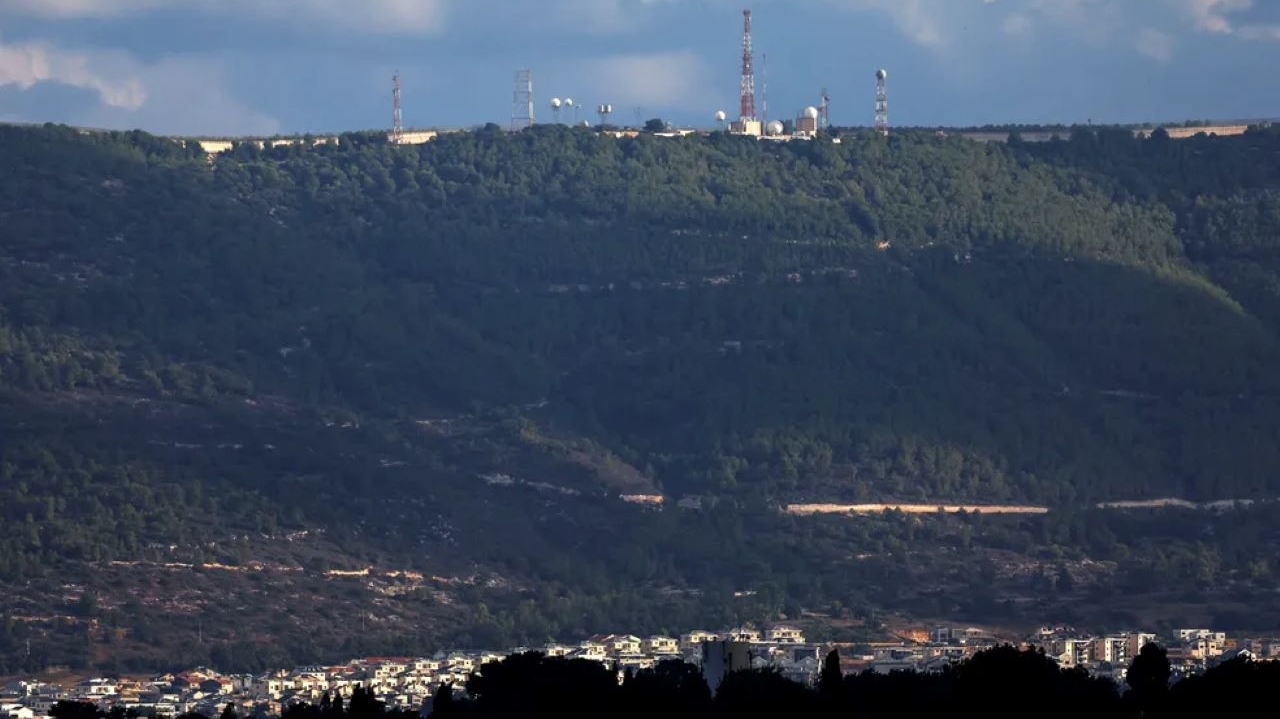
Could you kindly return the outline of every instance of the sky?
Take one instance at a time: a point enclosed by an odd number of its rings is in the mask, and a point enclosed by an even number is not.
[[[178,135],[229,135],[326,132],[389,127],[392,121],[391,77],[402,74],[404,119],[407,127],[452,127],[511,122],[514,72],[525,67],[533,72],[537,122],[554,121],[550,99],[572,97],[586,120],[602,102],[613,105],[617,124],[658,116],[681,125],[710,126],[717,110],[737,115],[743,0],[62,0],[0,0],[0,122],[51,122]],[[897,125],[937,126],[1062,122],[1159,122],[1280,117],[1280,0],[752,0],[758,98],[767,84],[770,118],[792,118],[828,88],[833,124],[866,125],[873,121],[875,69],[889,71],[890,121]]]

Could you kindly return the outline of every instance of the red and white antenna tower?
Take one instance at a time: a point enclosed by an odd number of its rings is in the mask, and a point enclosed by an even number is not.
[[[403,139],[403,125],[401,99],[401,80],[398,70],[393,77],[393,124],[391,140],[393,144],[400,144]]]
[[[889,133],[887,80],[887,70],[881,69],[876,71],[876,101],[875,130],[880,134],[887,137]]]
[[[752,38],[751,9],[743,10],[744,24],[740,104],[740,119],[744,121],[753,121],[757,119],[755,105],[755,84],[753,64],[754,64]]]

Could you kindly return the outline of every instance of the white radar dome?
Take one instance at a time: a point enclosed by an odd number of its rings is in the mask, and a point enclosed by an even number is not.
[[[784,130],[784,126],[782,122],[776,120],[769,123],[768,128],[769,134],[774,135],[781,135]]]
[[[887,79],[888,74],[886,69],[881,69],[876,72],[877,79],[882,80]]]
[[[805,108],[804,112],[804,116],[809,119],[816,119],[819,114],[818,108],[811,106]]]
[[[553,109],[559,109],[562,105],[562,101],[558,98],[552,98],[550,104]]]
[[[715,119],[719,122],[724,122],[727,118],[727,113],[722,110],[715,113]]]

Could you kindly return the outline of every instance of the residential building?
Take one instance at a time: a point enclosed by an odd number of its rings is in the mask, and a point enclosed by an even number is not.
[[[700,652],[703,643],[717,641],[721,638],[718,634],[703,630],[696,630],[680,636],[680,647],[681,651],[686,653],[695,652]]]
[[[650,636],[644,640],[642,650],[646,653],[654,655],[675,655],[679,653],[680,649],[680,644],[675,638],[663,636]]]
[[[765,641],[769,643],[784,644],[804,644],[804,635],[799,629],[790,626],[780,625],[770,628],[765,635]]]

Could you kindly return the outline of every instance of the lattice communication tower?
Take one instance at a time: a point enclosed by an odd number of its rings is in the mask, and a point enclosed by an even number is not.
[[[403,122],[401,98],[401,80],[399,72],[397,70],[393,77],[393,124],[391,140],[393,144],[400,144],[403,139]]]
[[[753,54],[751,11],[750,9],[743,10],[744,24],[742,47],[742,60],[740,98],[740,119],[744,121],[753,121],[757,119],[755,104],[754,52]]]
[[[534,123],[535,114],[534,107],[534,88],[532,70],[519,70],[515,76],[515,85],[513,95],[513,105],[511,125],[511,130],[516,131],[531,127]]]
[[[887,137],[889,132],[887,79],[887,70],[881,69],[876,72],[876,99],[875,128],[878,133]]]

